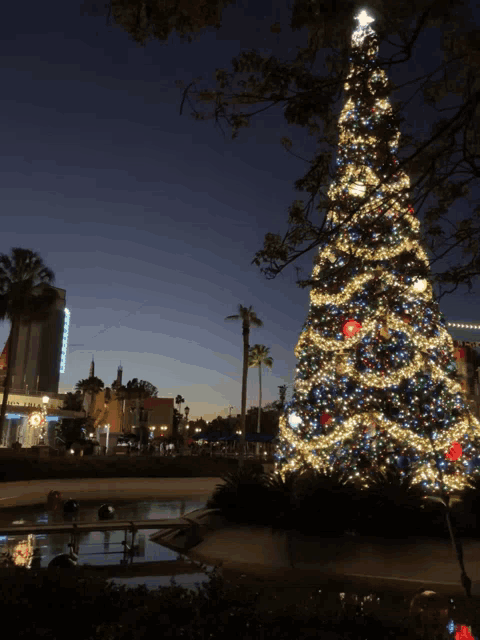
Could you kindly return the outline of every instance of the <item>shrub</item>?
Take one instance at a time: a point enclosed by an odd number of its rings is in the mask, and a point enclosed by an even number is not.
[[[44,479],[90,478],[95,477],[105,478],[126,477],[219,477],[223,474],[235,471],[238,467],[238,461],[230,458],[179,456],[174,458],[164,457],[94,457],[90,458],[80,457],[72,457],[39,459],[34,457],[11,456],[13,457],[2,457],[0,468],[0,482],[7,482],[27,480]],[[264,467],[259,463],[247,461],[245,467],[261,471]]]
[[[362,535],[396,539],[406,539],[410,536],[449,538],[444,508],[432,501],[425,500],[421,489],[410,485],[404,477],[391,471],[376,475],[368,488],[359,489],[347,481],[343,473],[329,475],[310,470],[299,470],[287,473],[285,478],[276,473],[264,474],[245,470],[240,473],[235,472],[223,477],[224,484],[219,485],[207,504],[210,508],[220,508],[229,521],[239,523],[260,524],[271,527],[275,530],[295,530],[308,535],[340,536],[350,529]],[[467,531],[466,520],[462,515],[467,507],[462,503],[453,509],[452,522],[458,534],[463,536]]]
[[[356,496],[358,492],[353,485],[346,483],[345,475],[340,472],[335,472],[330,475],[313,471],[309,471],[299,476],[295,492],[296,510],[296,516],[299,530],[307,534],[316,534],[328,536],[342,535],[346,530],[352,528],[355,521],[354,516],[354,507]]]
[[[262,472],[255,468],[245,466],[235,472],[220,476],[224,484],[219,484],[207,502],[207,508],[219,508],[227,520],[238,523],[261,524],[270,524],[273,516],[271,504],[269,498],[269,492],[265,480],[265,476]]]
[[[283,640],[309,640],[313,637],[323,640],[338,640],[349,637],[353,640],[368,640],[375,638],[401,637],[401,631],[392,624],[387,626],[376,619],[341,613],[339,607],[336,616],[321,602],[306,597],[302,605],[294,605],[263,612],[256,606],[257,594],[250,589],[228,586],[215,571],[210,572],[208,582],[200,587],[198,592],[175,585],[173,579],[171,586],[149,591],[143,586],[132,589],[112,585],[100,578],[81,578],[74,574],[53,572],[48,575],[40,575],[27,571],[18,572],[15,580],[7,574],[0,578],[0,596],[4,605],[2,622],[6,628],[14,629],[14,636],[20,638],[47,637],[51,640],[127,640],[156,640],[160,637],[183,637],[192,639],[233,640],[272,638]]]

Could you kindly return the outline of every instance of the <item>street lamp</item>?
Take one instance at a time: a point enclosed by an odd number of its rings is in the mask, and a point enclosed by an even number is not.
[[[106,424],[108,425],[104,425],[104,427],[106,430],[106,452],[108,455],[109,445],[109,440],[110,428],[110,424]]]
[[[190,411],[190,409],[187,405],[187,407],[185,407],[184,411],[186,419],[188,420],[188,416]]]

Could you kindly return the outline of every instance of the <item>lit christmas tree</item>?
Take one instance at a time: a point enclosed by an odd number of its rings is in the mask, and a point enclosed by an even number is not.
[[[393,465],[428,493],[461,491],[468,484],[468,475],[477,473],[480,423],[470,412],[457,378],[453,343],[433,295],[428,257],[420,241],[420,225],[409,202],[410,183],[407,175],[396,168],[399,127],[387,98],[390,91],[385,73],[377,64],[378,40],[369,25],[372,20],[363,10],[352,39],[350,72],[345,85],[346,102],[339,121],[340,132],[337,176],[329,191],[332,205],[326,220],[331,240],[319,248],[312,276],[309,313],[295,351],[298,360],[293,397],[280,421],[279,446],[276,455],[276,470],[280,472],[305,467],[322,471],[343,470],[357,485],[367,486],[372,473]]]

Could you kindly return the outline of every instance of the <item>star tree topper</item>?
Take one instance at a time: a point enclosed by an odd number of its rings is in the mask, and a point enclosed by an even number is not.
[[[357,17],[356,19],[359,20],[360,26],[363,27],[367,27],[370,23],[374,21],[374,19],[369,16],[364,9]]]

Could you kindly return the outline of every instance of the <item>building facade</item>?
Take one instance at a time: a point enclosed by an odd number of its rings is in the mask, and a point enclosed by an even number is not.
[[[470,406],[476,416],[480,419],[480,354],[476,351],[480,343],[454,340],[454,356],[459,376],[459,381],[462,389],[465,393]]]
[[[12,336],[11,353],[8,353],[6,344],[0,360],[0,387],[5,383],[7,363],[10,357],[13,363],[11,389],[13,393],[25,394],[34,393],[49,393],[58,394],[61,369],[65,367],[65,358],[67,347],[69,312],[66,308],[66,292],[62,289],[55,288],[57,295],[57,300],[48,317],[43,323],[21,323]],[[42,284],[37,289],[41,290]]]
[[[85,410],[92,419],[94,431],[101,445],[112,449],[120,436],[128,434],[138,434],[142,443],[154,437],[172,437],[174,398],[148,398],[144,400],[124,399],[121,394],[117,395],[116,390],[122,386],[123,367],[119,366],[117,373],[117,377],[111,387],[107,387],[93,397],[86,394],[84,405]],[[90,376],[94,376],[94,364],[93,361],[90,370]]]

